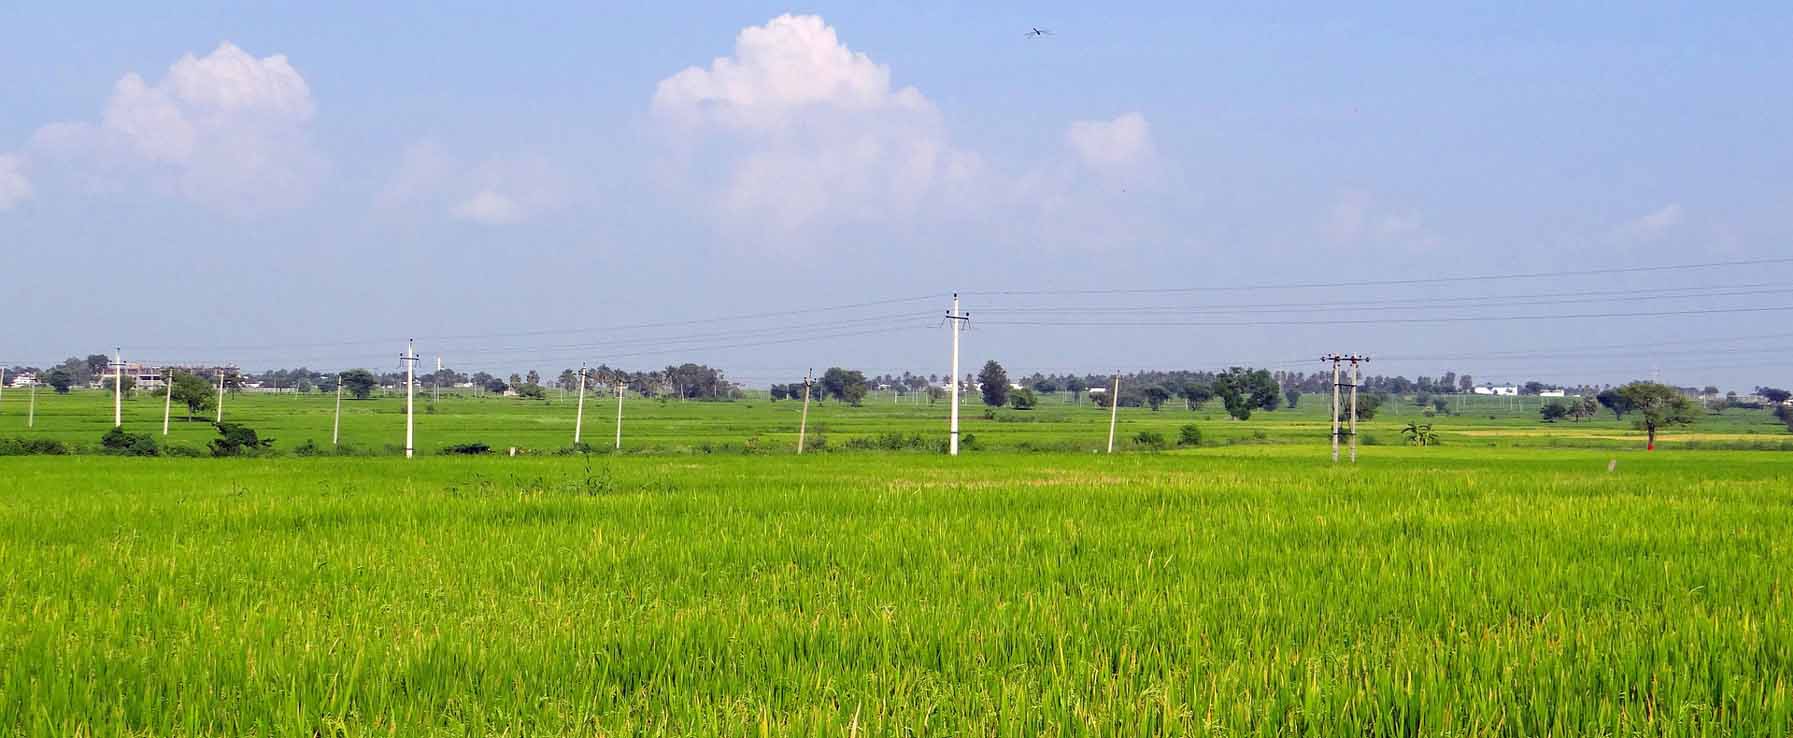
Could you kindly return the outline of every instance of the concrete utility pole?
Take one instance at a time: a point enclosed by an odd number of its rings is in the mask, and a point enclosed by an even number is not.
[[[115,382],[114,427],[122,427],[122,374],[123,366],[121,348],[115,347],[115,356],[113,364]]]
[[[1337,463],[1341,432],[1340,409],[1340,391],[1342,387],[1349,387],[1349,408],[1348,422],[1350,461],[1355,464],[1357,453],[1357,413],[1358,409],[1357,390],[1360,379],[1359,368],[1361,363],[1369,361],[1368,356],[1331,354],[1320,358],[1332,364],[1333,379],[1332,412],[1332,461]],[[1341,364],[1346,362],[1351,365],[1351,380],[1348,385],[1341,382]]]
[[[3,392],[6,384],[5,379],[5,366],[0,366],[0,399],[3,399]]]
[[[1108,437],[1107,453],[1112,454],[1118,417],[1119,397],[1119,384],[1120,376],[1118,370],[1114,376],[1112,393],[1110,397],[1111,411],[1111,419]]]
[[[337,447],[339,443],[340,423],[342,396],[342,387],[339,370],[336,377],[335,402],[335,409],[333,422],[332,439],[332,447]]]
[[[37,383],[34,381],[30,386],[30,400],[28,412],[28,428],[33,428],[35,419],[35,398]]]
[[[960,396],[959,376],[960,332],[969,319],[969,315],[960,312],[959,295],[955,292],[952,297],[951,311],[945,316],[951,327],[951,345],[952,349],[950,381],[951,385],[949,455],[956,456],[959,452],[960,434],[959,430]]]
[[[623,382],[620,379],[614,380],[616,390],[617,404],[617,412],[615,434],[615,450],[621,450],[622,436],[623,412],[625,387]]]
[[[813,368],[806,371],[806,376],[804,382],[804,394],[800,425],[799,442],[796,450],[799,455],[803,453],[806,439],[806,427],[807,417],[810,401],[813,372]]]
[[[585,400],[585,384],[587,371],[583,363],[579,369],[578,382],[577,409],[576,414],[575,431],[573,435],[573,445],[577,446],[581,442],[583,411]]]
[[[165,385],[165,404],[164,411],[163,436],[169,435],[173,382],[172,374],[167,367],[163,367],[161,374]]]
[[[406,424],[405,455],[407,459],[414,457],[414,367],[418,358],[415,353],[414,340],[408,340],[406,355],[401,357],[406,367]]]
[[[436,358],[436,371],[432,379],[432,405],[439,403],[439,382],[442,369],[442,359],[439,354]]]
[[[218,392],[215,423],[222,423],[222,409],[225,391],[225,370],[221,366],[218,370]]]

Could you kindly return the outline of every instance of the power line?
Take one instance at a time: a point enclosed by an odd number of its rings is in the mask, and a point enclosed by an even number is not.
[[[1636,290],[1578,291],[1572,296],[1564,296],[1560,293],[1536,293],[1523,295],[1428,298],[1413,298],[1394,300],[1285,303],[1225,304],[1126,306],[997,306],[984,309],[984,313],[1130,313],[1134,312],[1177,313],[1287,312],[1317,309],[1412,309],[1444,307],[1484,307],[1539,306],[1585,303],[1646,301],[1781,294],[1793,293],[1793,289],[1782,283],[1760,283],[1747,285],[1671,288],[1640,295]],[[1742,289],[1746,287],[1757,287],[1763,289]]]
[[[984,325],[1077,327],[1247,327],[1343,325],[1405,323],[1441,323],[1554,320],[1650,317],[1668,317],[1698,315],[1793,311],[1793,306],[1772,306],[1768,307],[1745,307],[1621,313],[1594,313],[1539,315],[1461,316],[1349,319],[1212,321],[1009,321],[997,320],[983,321]]]
[[[1416,278],[1345,281],[1329,282],[1261,283],[1244,285],[1179,287],[1173,288],[1128,288],[1049,290],[968,290],[961,293],[969,296],[1066,295],[1159,294],[1286,289],[1306,289],[1389,286],[1551,278],[1658,272],[1743,266],[1756,266],[1793,263],[1793,257],[1772,257],[1768,258],[1668,265],[1606,268],[1575,270]]]

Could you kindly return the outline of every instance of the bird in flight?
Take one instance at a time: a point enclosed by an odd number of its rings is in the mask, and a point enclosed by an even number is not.
[[[1053,35],[1052,31],[1048,29],[1043,29],[1036,27],[1032,27],[1024,36],[1028,38],[1044,38],[1042,37]]]

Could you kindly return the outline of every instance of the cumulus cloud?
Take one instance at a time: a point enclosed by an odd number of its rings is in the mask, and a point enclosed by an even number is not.
[[[1066,133],[1066,140],[1082,162],[1097,169],[1111,169],[1141,162],[1152,156],[1153,150],[1150,127],[1144,115],[1138,112],[1128,112],[1110,120],[1080,121],[1072,123]]]
[[[15,155],[0,155],[0,211],[10,210],[18,203],[31,197],[33,192],[31,184],[25,175],[23,160]]]
[[[684,177],[728,224],[782,235],[814,225],[845,221],[876,221],[909,214],[930,198],[946,200],[983,170],[980,158],[950,145],[937,109],[915,87],[893,87],[890,69],[850,49],[820,17],[784,15],[738,33],[733,56],[714,59],[707,67],[690,67],[659,82],[652,100],[652,113],[680,148],[706,151],[716,160],[687,165],[704,172],[712,164],[727,173],[712,187],[700,177]]]
[[[543,156],[524,154],[490,157],[476,163],[464,162],[434,142],[424,141],[407,146],[403,159],[378,196],[375,203],[386,209],[420,208],[461,220],[487,225],[507,225],[525,222],[561,207],[567,199],[568,179]]]
[[[28,151],[93,188],[123,190],[141,179],[161,190],[210,206],[245,213],[291,208],[305,203],[326,167],[310,141],[309,125],[316,111],[307,82],[282,54],[257,58],[227,41],[205,57],[184,56],[170,67],[162,79],[152,84],[136,73],[127,73],[114,86],[99,122],[54,122],[36,131]]]

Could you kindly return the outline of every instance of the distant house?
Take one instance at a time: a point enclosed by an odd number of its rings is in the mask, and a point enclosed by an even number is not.
[[[1539,391],[1539,397],[1546,397],[1561,398],[1566,396],[1566,390],[1559,388],[1553,388],[1549,389],[1544,389]]]
[[[19,374],[13,376],[10,381],[9,386],[16,388],[23,388],[32,386],[37,384],[37,379],[35,374],[27,372]]]
[[[1089,395],[1105,395],[1108,393],[1108,389],[1103,387],[1092,387],[1087,390]]]
[[[1519,389],[1517,386],[1507,385],[1498,386],[1490,384],[1476,387],[1472,390],[1473,394],[1482,395],[1507,396],[1515,396],[1519,394]]]

